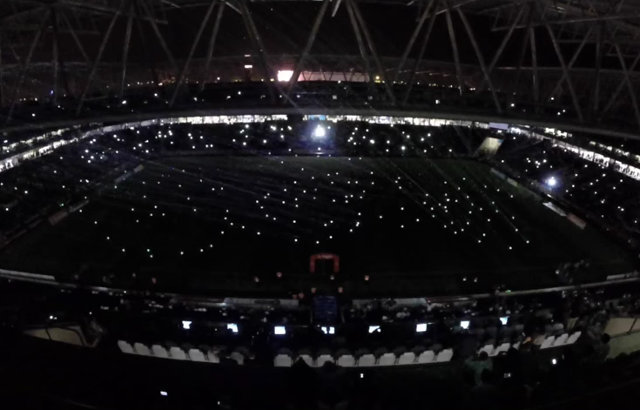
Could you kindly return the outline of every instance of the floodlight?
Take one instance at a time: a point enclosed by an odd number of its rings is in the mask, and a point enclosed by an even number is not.
[[[416,333],[420,333],[428,331],[427,330],[427,323],[419,323],[417,324],[416,325]]]
[[[274,326],[274,334],[277,335],[284,335],[286,334],[286,330],[285,326]]]
[[[289,82],[293,74],[293,70],[278,70],[277,75],[277,80],[280,82]]]
[[[313,138],[320,139],[324,138],[326,135],[326,131],[325,127],[321,125],[317,125],[314,130],[313,133]]]

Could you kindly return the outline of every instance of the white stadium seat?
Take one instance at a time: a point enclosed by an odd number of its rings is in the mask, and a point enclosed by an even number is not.
[[[243,354],[237,351],[235,351],[230,354],[230,359],[234,360],[238,365],[243,365],[244,363],[245,358]]]
[[[372,354],[368,353],[363,355],[359,357],[357,364],[360,367],[366,367],[375,366],[375,356]]]
[[[448,362],[452,359],[453,355],[453,350],[451,349],[445,349],[441,351],[440,351],[437,356],[435,361],[438,362]]]
[[[554,336],[549,336],[547,337],[546,337],[540,346],[540,349],[546,349],[552,347],[554,342],[555,338]]]
[[[354,367],[356,363],[356,361],[353,355],[349,354],[344,354],[339,357],[337,361],[337,365],[343,367]]]
[[[423,352],[419,355],[417,359],[417,363],[421,364],[430,363],[434,361],[435,354],[432,350],[428,350]]]
[[[136,342],[134,345],[134,350],[137,354],[141,355],[150,356],[151,354],[151,352],[149,348],[145,345],[141,343]]]
[[[323,355],[318,356],[316,360],[316,366],[318,367],[322,367],[324,364],[329,362],[333,363],[334,361],[333,357],[331,355],[327,354],[321,354]]]
[[[170,348],[169,353],[170,357],[177,360],[187,360],[187,356],[185,352],[179,347],[174,346]]]
[[[494,350],[490,356],[497,356],[502,353],[506,353],[509,349],[510,347],[510,343],[504,342],[506,343],[503,343]]]
[[[578,340],[581,335],[581,331],[577,331],[575,332],[569,336],[565,344],[569,345],[574,343]]]
[[[395,354],[391,353],[384,353],[378,360],[377,365],[380,366],[391,366],[395,364],[396,362],[396,358]]]
[[[169,358],[169,355],[165,347],[161,346],[157,344],[153,344],[151,348],[153,355],[160,358]]]
[[[122,353],[133,354],[135,353],[133,347],[127,342],[122,340],[118,340],[117,344]]]
[[[291,357],[287,354],[278,354],[274,359],[274,366],[277,367],[291,367],[293,363],[293,361]]]
[[[201,350],[193,348],[188,350],[188,355],[189,357],[192,361],[205,362],[207,361],[207,359]]]
[[[210,349],[207,353],[207,358],[209,362],[214,363],[220,363],[220,361],[219,357],[215,351],[211,350]]]
[[[561,346],[567,343],[566,342],[569,336],[568,333],[563,333],[555,339],[552,345],[553,347],[560,346]]]
[[[308,366],[313,367],[315,366],[315,362],[313,358],[308,354],[300,354],[298,357],[298,359],[300,359],[304,361]]]
[[[493,352],[494,352],[494,348],[493,344],[487,344],[478,350],[478,353],[485,352],[488,354],[486,355],[492,356]]]
[[[414,364],[416,357],[415,353],[411,352],[405,352],[399,356],[397,363],[399,365],[407,365]]]

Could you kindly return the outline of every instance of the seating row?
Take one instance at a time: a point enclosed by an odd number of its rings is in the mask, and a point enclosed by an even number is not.
[[[300,360],[304,361],[309,367],[321,367],[328,363],[334,363],[341,367],[370,367],[423,364],[442,362],[447,362],[451,360],[453,356],[453,349],[445,349],[436,354],[431,350],[424,351],[418,355],[410,351],[402,353],[398,356],[392,352],[386,352],[377,357],[371,353],[366,353],[356,358],[353,354],[343,354],[335,359],[332,355],[325,353],[319,355],[315,358],[310,355],[305,353],[294,356],[286,352],[282,352],[276,355],[274,359],[274,367],[291,367],[295,361]]]
[[[123,353],[177,360],[189,360],[199,362],[220,363],[221,359],[218,351],[211,349],[206,351],[206,355],[202,350],[195,348],[191,348],[186,351],[177,346],[172,346],[168,349],[161,345],[157,344],[153,344],[150,349],[146,344],[137,342],[132,345],[124,340],[119,340],[117,344],[119,348]],[[239,365],[244,365],[245,357],[240,351],[234,351],[227,356]]]
[[[548,336],[540,336],[533,344],[538,344],[540,349],[545,349],[570,345],[575,343],[581,335],[581,331],[576,331],[570,335],[567,333],[563,333],[557,337],[552,335]],[[485,352],[492,357],[497,356],[502,353],[506,353],[511,347],[518,349],[521,343],[519,342],[512,344],[504,342],[498,345],[488,344],[482,347],[478,351],[478,353]]]

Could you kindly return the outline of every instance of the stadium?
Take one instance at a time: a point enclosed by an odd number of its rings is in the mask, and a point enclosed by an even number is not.
[[[5,353],[0,401],[25,409],[227,408],[232,409],[559,408],[632,407],[637,398],[640,291],[640,111],[637,103],[640,5],[624,0],[397,0],[237,1],[207,0],[3,0],[0,9],[0,347]]]

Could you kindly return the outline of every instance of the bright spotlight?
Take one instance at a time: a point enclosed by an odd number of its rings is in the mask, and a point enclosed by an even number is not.
[[[161,390],[160,393],[160,395],[164,397],[168,396],[168,395],[167,391]]]
[[[193,321],[189,321],[183,320],[182,323],[182,328],[186,330],[189,330],[191,326],[192,322]]]
[[[335,327],[331,326],[327,327],[328,326],[322,326],[321,329],[324,334],[328,334],[332,335],[335,334]]]
[[[238,333],[238,325],[234,323],[228,323],[226,327],[226,329],[230,330],[234,333]]]
[[[546,179],[548,180],[545,181],[548,187],[552,188],[556,186],[557,186],[558,182],[556,178],[553,176],[550,177]]]
[[[313,133],[313,138],[320,139],[324,138],[326,135],[326,131],[325,127],[321,125],[317,125],[314,130]]]
[[[427,323],[420,323],[416,324],[416,333],[422,333],[427,331]]]
[[[285,326],[274,326],[274,334],[277,335],[284,335],[286,334],[286,330]]]
[[[500,321],[502,325],[507,325],[509,317],[507,316],[503,316],[505,317],[500,317]]]
[[[470,321],[466,320],[462,320],[464,321],[460,321],[460,326],[461,328],[466,330],[468,329],[470,325]]]
[[[289,82],[293,74],[293,70],[278,70],[277,75],[277,81],[280,82]]]
[[[368,332],[369,334],[376,333],[380,333],[381,331],[381,329],[379,325],[368,326]]]
[[[556,358],[552,358],[551,363],[553,364],[551,365],[555,365],[557,364],[557,360]]]

